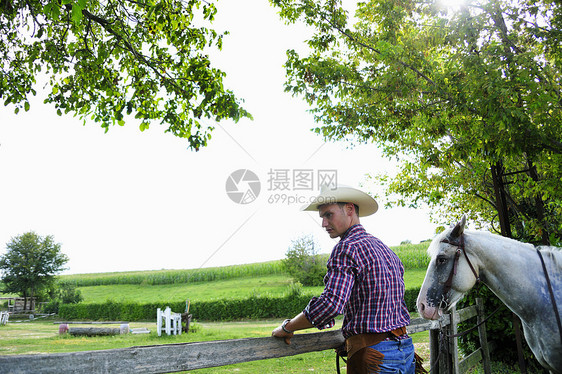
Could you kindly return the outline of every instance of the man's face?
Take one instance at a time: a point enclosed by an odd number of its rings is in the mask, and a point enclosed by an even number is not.
[[[331,238],[341,237],[351,226],[352,220],[351,215],[353,212],[353,206],[349,204],[342,206],[335,203],[319,206],[319,214],[322,219],[322,226],[328,233]]]

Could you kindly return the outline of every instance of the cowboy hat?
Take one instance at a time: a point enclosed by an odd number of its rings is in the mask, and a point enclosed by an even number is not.
[[[301,210],[306,211],[317,211],[321,205],[336,203],[353,203],[359,207],[359,217],[369,216],[375,213],[378,209],[378,204],[371,196],[357,189],[350,187],[340,186],[333,188],[327,186],[323,186],[319,195],[313,199],[311,203],[302,207]]]

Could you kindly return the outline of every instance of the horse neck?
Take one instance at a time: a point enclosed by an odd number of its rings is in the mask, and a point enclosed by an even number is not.
[[[537,269],[540,269],[539,259],[535,252],[529,249],[530,245],[496,235],[477,233],[466,235],[466,245],[468,256],[474,256],[477,260],[480,278],[508,307],[522,318],[526,315],[534,313],[538,302],[536,289],[537,285],[533,283],[533,279],[530,275]]]

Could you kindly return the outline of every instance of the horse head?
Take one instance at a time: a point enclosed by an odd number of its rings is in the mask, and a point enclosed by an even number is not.
[[[470,261],[466,252],[464,230],[467,218],[463,216],[461,220],[452,228],[445,231],[434,239],[428,249],[431,260],[417,300],[417,308],[422,317],[428,319],[439,319],[443,312],[453,306],[474,286],[478,279],[478,267],[473,265],[474,261]]]

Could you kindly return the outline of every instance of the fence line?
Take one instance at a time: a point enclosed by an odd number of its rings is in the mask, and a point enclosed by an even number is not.
[[[217,341],[185,343],[133,347],[116,349],[50,354],[16,355],[0,356],[0,367],[2,372],[15,374],[26,373],[96,373],[145,374],[168,373],[214,367],[259,360],[283,357],[337,348],[345,341],[340,330],[301,334],[295,334],[289,346],[281,339],[271,337],[236,339]],[[434,331],[449,325],[453,322],[457,323],[475,315],[476,310],[475,306],[450,314],[446,314],[437,321],[428,321],[421,318],[413,319],[407,329],[409,334],[430,330]]]

